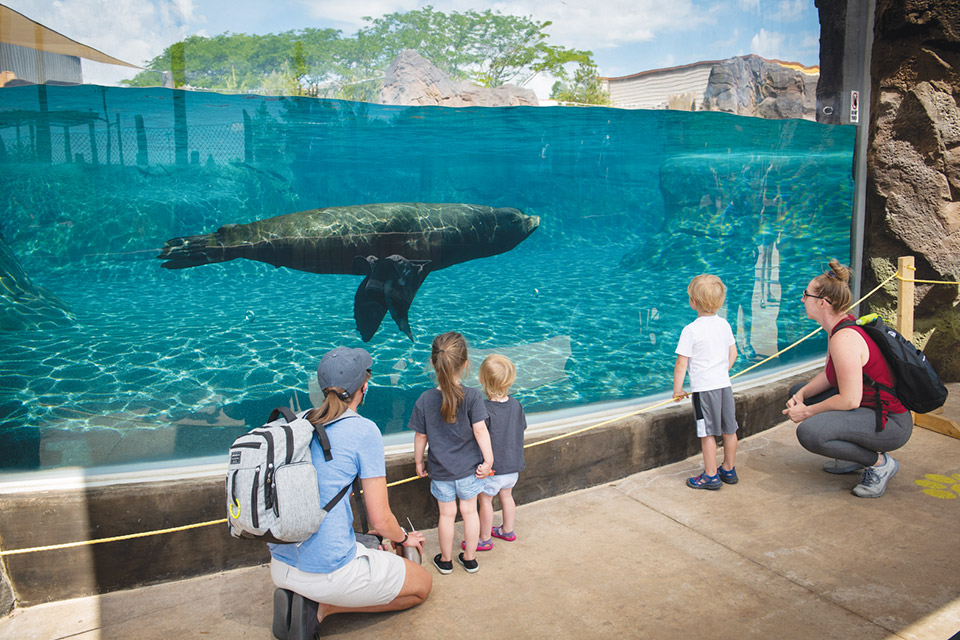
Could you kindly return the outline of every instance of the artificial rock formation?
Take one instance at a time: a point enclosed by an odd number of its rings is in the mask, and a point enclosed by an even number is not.
[[[806,73],[754,55],[735,57],[713,66],[704,95],[702,109],[773,119],[796,118],[814,119],[816,107],[816,88],[819,75]]]
[[[871,113],[866,192],[865,287],[872,287],[895,271],[898,255],[915,255],[918,279],[960,281],[960,105],[960,0],[877,0],[871,76],[872,80]],[[960,381],[960,314],[957,285],[916,285],[916,340],[945,380]],[[893,315],[895,286],[892,282],[881,297],[871,300],[871,307]]]
[[[539,102],[533,91],[510,85],[493,88],[480,87],[466,82],[454,82],[445,73],[414,50],[409,49],[401,52],[387,69],[379,100],[380,104],[402,105],[467,107],[472,106],[538,106]]]

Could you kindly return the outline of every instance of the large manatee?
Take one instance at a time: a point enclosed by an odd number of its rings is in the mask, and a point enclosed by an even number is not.
[[[455,203],[380,203],[376,204],[323,208],[282,215],[241,225],[226,225],[211,234],[174,238],[166,242],[159,257],[164,268],[178,269],[242,258],[314,273],[351,274],[365,276],[356,293],[354,311],[358,331],[365,342],[372,339],[388,310],[400,329],[413,340],[408,319],[408,311],[417,290],[429,272],[474,259],[496,255],[512,249],[537,228],[540,218],[526,215],[517,209]]]

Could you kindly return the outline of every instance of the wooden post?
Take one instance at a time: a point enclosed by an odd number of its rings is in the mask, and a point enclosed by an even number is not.
[[[898,294],[897,317],[897,329],[908,341],[913,342],[914,322],[914,289],[915,269],[913,256],[904,256],[898,258]]]
[[[898,276],[897,329],[908,341],[913,342],[914,324],[914,293],[915,265],[913,256],[905,256],[898,259]],[[944,409],[940,408],[931,413],[923,414],[912,412],[914,425],[960,439],[960,425],[953,421],[940,415]]]

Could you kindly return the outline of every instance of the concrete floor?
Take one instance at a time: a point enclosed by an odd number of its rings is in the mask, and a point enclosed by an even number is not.
[[[793,424],[787,423],[741,442],[737,465],[742,482],[713,493],[686,489],[683,480],[700,469],[698,457],[638,474],[620,481],[519,507],[516,543],[495,542],[494,550],[479,554],[480,572],[470,576],[455,564],[454,574],[442,577],[429,565],[435,581],[432,596],[419,608],[399,613],[331,616],[321,626],[322,637],[415,639],[464,637],[470,635],[522,638],[916,638],[945,640],[960,631],[960,441],[921,428],[896,455],[902,466],[882,499],[859,499],[849,493],[860,477],[828,475],[821,470],[823,459],[806,452],[796,443]],[[270,640],[272,586],[267,568],[262,566],[178,582],[16,610],[0,622],[0,638],[93,640],[182,638]],[[960,422],[960,385],[953,385],[947,416]],[[437,552],[436,530],[427,531],[427,559]]]

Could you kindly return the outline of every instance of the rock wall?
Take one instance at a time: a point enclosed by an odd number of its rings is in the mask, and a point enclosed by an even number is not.
[[[877,0],[871,76],[872,86],[867,178],[864,286],[867,291],[896,270],[897,256],[915,255],[918,279],[960,281],[960,41],[960,0]],[[943,379],[951,381],[960,380],[960,315],[957,285],[916,285],[916,337]],[[871,308],[892,317],[895,304],[895,281],[870,302]]]
[[[454,82],[445,73],[414,50],[409,49],[401,52],[387,69],[379,100],[379,104],[404,105],[431,105],[457,107],[480,106],[538,106],[539,102],[534,91],[510,85],[493,88],[480,87],[466,82]]]
[[[795,118],[815,119],[817,75],[811,75],[753,55],[730,58],[712,68],[704,95],[702,109],[774,119]]]

